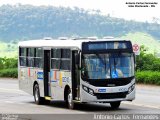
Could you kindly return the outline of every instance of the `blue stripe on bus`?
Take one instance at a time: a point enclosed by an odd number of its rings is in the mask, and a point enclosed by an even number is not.
[[[57,82],[57,80],[53,80],[50,82]]]
[[[100,93],[103,92],[101,93],[106,92],[106,89],[98,89],[98,92]]]
[[[37,79],[39,80],[43,80],[43,72],[37,72]]]
[[[52,79],[53,75],[53,71],[50,72],[50,76]]]

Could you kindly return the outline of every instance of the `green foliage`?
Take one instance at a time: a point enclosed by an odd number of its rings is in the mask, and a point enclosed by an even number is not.
[[[6,58],[0,58],[0,69],[4,69],[13,68],[17,68],[17,66],[18,60],[15,58],[8,58],[4,57]]]
[[[17,66],[18,60],[15,58],[8,58],[4,57],[6,58],[0,58],[0,77],[10,77],[17,78],[18,77]]]
[[[17,78],[18,77],[18,73],[17,68],[10,68],[8,69],[4,69],[0,70],[0,77],[8,77]]]
[[[149,71],[147,70],[152,71],[159,71],[160,73],[160,58],[157,58],[155,55],[151,54],[146,54],[146,48],[143,46],[141,46],[141,50],[140,55],[136,57],[136,69],[140,71],[147,71],[145,70]]]
[[[160,72],[154,71],[137,71],[136,74],[136,82],[138,83],[151,84],[160,85]]]
[[[152,84],[160,85],[160,58],[158,58],[154,55],[153,54],[149,54],[145,53],[147,52],[147,48],[146,50],[145,46],[141,46],[141,50],[140,55],[136,57],[136,66],[137,70],[136,73],[136,77],[137,83]]]
[[[0,40],[8,41],[13,40],[35,39],[42,38],[47,36],[54,37],[65,36],[69,37],[74,36],[83,36],[81,37],[90,36],[116,36],[114,37],[120,36],[126,34],[130,32],[138,32],[136,31],[147,33],[157,38],[160,38],[160,33],[159,35],[160,28],[160,24],[154,23],[143,22],[127,21],[123,19],[109,17],[111,16],[105,16],[101,15],[98,11],[93,13],[96,13],[91,15],[89,11],[75,7],[76,8],[70,8],[47,6],[41,6],[21,5],[17,5],[13,6],[9,5],[4,5],[0,7]]]

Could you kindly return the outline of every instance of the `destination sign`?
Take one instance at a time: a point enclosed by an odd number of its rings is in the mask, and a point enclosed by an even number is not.
[[[132,49],[132,46],[130,41],[108,41],[104,42],[89,42],[83,43],[82,47],[83,46],[82,50],[83,49],[84,51],[89,50],[102,50],[117,49]]]

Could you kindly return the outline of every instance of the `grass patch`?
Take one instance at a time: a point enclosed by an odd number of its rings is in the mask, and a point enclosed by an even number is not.
[[[160,85],[160,72],[154,71],[140,71],[136,72],[136,82],[138,83],[149,84]]]
[[[8,69],[4,69],[0,70],[0,77],[5,77],[18,78],[18,69],[16,68],[12,68]]]

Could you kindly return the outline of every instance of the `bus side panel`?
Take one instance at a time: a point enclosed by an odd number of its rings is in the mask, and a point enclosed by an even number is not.
[[[64,90],[66,85],[68,85],[71,89],[71,72],[69,71],[63,71],[51,70],[50,72],[51,88],[51,95],[54,100],[64,100]]]
[[[32,93],[33,90],[33,87],[31,87],[31,82],[29,77],[28,76],[28,72],[29,74],[28,70],[29,69],[25,67],[21,67],[20,69],[19,67],[19,73],[18,77],[19,81],[19,89],[24,91],[32,95],[33,95],[33,91]]]
[[[19,76],[18,74],[19,81],[19,88],[24,91],[32,95],[33,95],[33,90],[34,82],[36,81],[38,83],[40,91],[40,96],[43,97],[44,97],[44,90],[43,75],[43,70],[35,68],[29,68],[23,67],[19,69]]]
[[[70,86],[69,87],[72,91],[72,83],[71,79],[72,81],[71,76],[71,71],[63,71],[61,72],[62,76],[62,93],[63,93],[61,98],[64,100],[64,91],[66,86]]]

